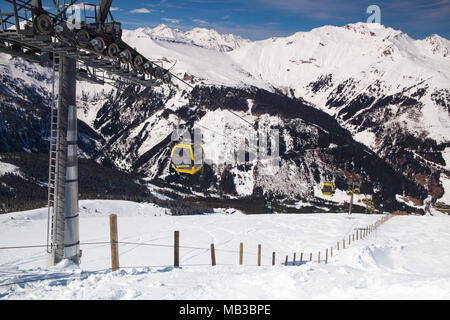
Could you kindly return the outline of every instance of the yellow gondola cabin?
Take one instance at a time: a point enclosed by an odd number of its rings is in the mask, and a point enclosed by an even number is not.
[[[335,188],[333,184],[334,183],[329,182],[325,182],[321,190],[323,195],[328,196],[333,196],[335,192]]]
[[[172,166],[177,172],[191,174],[193,175],[202,169],[204,162],[204,153],[203,149],[201,145],[187,144],[178,144],[173,147],[171,154],[171,162]]]

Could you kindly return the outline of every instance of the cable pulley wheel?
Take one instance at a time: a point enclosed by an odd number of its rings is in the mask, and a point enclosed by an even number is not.
[[[163,83],[168,84],[171,82],[171,77],[169,73],[164,73],[162,77],[161,78],[163,82]]]
[[[120,54],[120,59],[122,63],[127,64],[131,62],[132,58],[131,52],[127,49],[124,49]]]
[[[95,52],[99,53],[100,54],[104,52],[106,46],[105,42],[103,38],[99,36],[98,36],[90,42]]]
[[[154,72],[154,68],[151,63],[147,61],[143,66],[144,70],[144,72],[148,75],[152,75]]]
[[[164,72],[162,68],[158,66],[156,66],[154,70],[154,76],[159,79],[162,79],[163,75],[164,77]]]
[[[86,48],[87,47],[91,37],[90,38],[90,34],[85,30],[81,30],[77,32],[77,44],[82,47]]]
[[[133,65],[134,69],[138,71],[142,70],[144,62],[143,58],[141,57],[143,56],[137,55],[133,60]]]
[[[119,46],[115,43],[112,43],[108,46],[107,53],[110,58],[115,58],[119,56],[119,52],[120,52]]]
[[[52,33],[54,29],[53,28],[53,23],[51,19],[48,15],[43,14],[34,19],[34,24],[36,29],[40,34],[47,35]]]

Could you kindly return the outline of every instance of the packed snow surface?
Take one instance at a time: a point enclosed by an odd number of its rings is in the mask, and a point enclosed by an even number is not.
[[[450,218],[444,215],[424,216],[396,216],[389,220],[366,238],[346,245],[346,250],[337,251],[336,245],[358,229],[380,220],[383,215],[341,214],[277,214],[245,215],[233,210],[216,209],[214,213],[195,216],[171,216],[167,210],[150,204],[139,204],[128,201],[80,201],[80,235],[83,252],[80,268],[66,260],[54,267],[46,268],[43,248],[0,250],[0,299],[446,299],[450,298],[450,250],[445,250],[450,240]],[[46,239],[47,213],[46,208],[0,216],[0,247],[44,244]],[[121,270],[113,273],[107,270],[110,266],[110,249],[108,244],[87,245],[87,243],[109,242],[109,216],[112,212],[118,215]],[[180,231],[180,268],[173,268],[173,233],[176,229]],[[210,243],[215,243],[217,266],[210,266]],[[238,250],[240,241],[244,243],[244,266],[238,265]],[[262,266],[257,266],[257,245],[262,244]],[[333,257],[328,257],[328,264],[324,263],[325,249],[333,247]],[[276,252],[276,266],[271,266],[272,252]],[[159,246],[128,244],[122,242],[155,244]],[[294,251],[296,255],[297,266],[291,266]],[[7,283],[36,280],[36,281],[12,285]],[[298,266],[300,253],[303,253],[303,264]],[[285,256],[289,255],[289,266],[284,266]],[[321,251],[321,263],[316,262]],[[44,278],[62,276],[56,279]],[[309,261],[311,252],[313,261]],[[101,270],[95,273],[87,272]]]
[[[6,174],[17,173],[19,172],[19,168],[15,166],[8,163],[5,163],[0,161],[0,177]]]

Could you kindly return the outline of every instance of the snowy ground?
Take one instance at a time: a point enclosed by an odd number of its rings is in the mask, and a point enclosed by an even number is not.
[[[122,201],[81,201],[80,237],[82,243],[109,241],[109,213],[118,214],[119,240],[123,242],[158,244],[162,246],[120,245],[120,265],[126,268],[114,273],[106,270],[95,273],[87,272],[110,268],[110,250],[107,244],[82,245],[83,255],[80,269],[66,261],[53,268],[45,269],[45,255],[42,248],[0,250],[0,299],[233,299],[450,299],[450,252],[447,248],[450,238],[450,217],[444,215],[424,216],[397,216],[388,221],[366,238],[353,243],[344,250],[336,251],[336,242],[345,239],[357,229],[373,223],[383,217],[379,215],[314,214],[306,215],[260,215],[226,214],[223,209],[209,215],[173,217],[165,214],[167,210],[148,204],[139,204]],[[0,247],[44,244],[46,239],[46,208],[0,216]],[[180,231],[181,268],[173,268],[173,233],[176,229]],[[303,251],[303,264],[299,266],[283,266],[287,254],[291,265],[294,251],[298,257]],[[324,257],[325,249],[333,247],[334,255],[326,264],[317,262],[318,251]],[[211,268],[209,245],[215,243],[217,266]],[[238,266],[238,250],[240,241],[244,243],[244,266]],[[262,267],[257,266],[257,244],[262,244]],[[277,253],[276,266],[271,266],[272,251]],[[11,285],[7,284],[31,279],[40,281]],[[42,278],[67,275],[63,278],[46,280]],[[313,261],[309,262],[309,254],[313,252]]]

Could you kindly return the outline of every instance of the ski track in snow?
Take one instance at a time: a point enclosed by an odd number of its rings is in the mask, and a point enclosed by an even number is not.
[[[306,214],[302,215],[276,214],[247,215],[218,213],[199,216],[167,216],[164,209],[151,205],[120,201],[89,200],[81,202],[80,234],[81,242],[109,241],[108,215],[113,212],[118,214],[119,241],[151,243],[171,245],[173,241],[173,231],[180,230],[180,268],[173,268],[173,248],[120,244],[120,265],[126,268],[114,273],[107,270],[110,266],[110,245],[82,245],[83,253],[80,268],[65,260],[55,267],[45,268],[45,255],[42,248],[15,250],[0,250],[0,299],[233,299],[450,299],[450,252],[445,249],[450,239],[450,217],[444,215],[426,216],[395,216],[366,238],[352,243],[347,249],[336,251],[336,242],[345,239],[356,230],[379,220],[382,215],[342,214]],[[45,243],[46,208],[0,216],[0,246],[24,245]],[[328,264],[316,262],[319,249],[323,260],[326,248],[334,248]],[[213,242],[216,247],[217,266],[211,268],[209,245]],[[239,242],[244,242],[244,266],[238,266]],[[262,244],[262,267],[256,266],[258,244]],[[297,253],[297,265],[303,251],[303,265],[292,267],[293,252]],[[271,266],[272,251],[276,251],[276,266]],[[22,282],[27,280],[38,280],[14,285],[4,285],[13,282]],[[283,266],[286,255],[289,255],[289,267]],[[308,260],[312,251],[313,261]],[[196,247],[205,249],[182,248]]]

